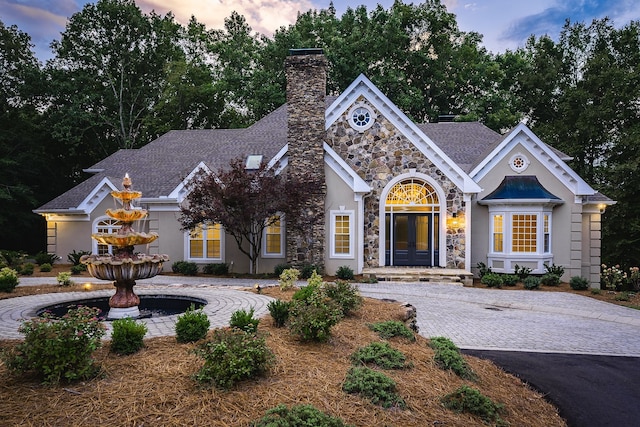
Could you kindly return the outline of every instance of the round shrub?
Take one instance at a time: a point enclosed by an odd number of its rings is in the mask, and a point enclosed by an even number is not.
[[[538,289],[540,286],[540,278],[536,276],[527,276],[523,281],[524,288],[530,290]]]
[[[274,325],[277,327],[283,327],[286,323],[288,319],[289,315],[289,311],[290,303],[286,301],[281,300],[277,299],[269,302],[267,307],[273,320]]]
[[[488,287],[494,287],[498,288],[502,287],[503,283],[503,279],[501,275],[496,273],[487,273],[482,277],[481,282],[482,283],[486,285]]]
[[[254,309],[253,307],[248,311],[243,309],[233,312],[230,319],[230,326],[239,330],[249,333],[253,333],[257,332],[258,327],[260,320],[253,317],[254,315]]]
[[[57,318],[45,313],[43,316],[24,321],[18,330],[26,337],[5,360],[9,369],[18,373],[33,372],[40,377],[46,383],[56,384],[62,380],[69,381],[93,378],[100,369],[94,365],[93,352],[102,345],[101,339],[105,333],[105,327],[98,318],[100,309],[81,306],[70,310],[63,317]]]
[[[360,348],[350,355],[350,359],[353,364],[371,365],[375,365],[383,369],[403,369],[407,367],[405,354],[392,347],[386,342],[373,342],[365,346]]]
[[[543,275],[540,281],[541,284],[547,286],[558,286],[560,283],[560,276],[557,275],[552,273],[548,273],[544,275]]]
[[[394,407],[405,408],[406,404],[402,398],[397,394],[395,381],[383,373],[379,372],[367,367],[352,367],[348,372],[342,388],[346,393],[357,394],[369,399],[372,403],[387,408]]]
[[[318,267],[312,264],[305,264],[301,266],[300,271],[300,277],[305,280],[311,278],[311,277],[313,273],[318,271]]]
[[[205,362],[203,366],[194,376],[196,380],[202,383],[210,383],[221,389],[229,389],[238,381],[255,377],[266,372],[276,359],[273,353],[268,347],[264,337],[254,334],[249,334],[238,330],[225,328],[214,330],[212,338],[204,342],[195,350],[196,354],[204,358]]]
[[[34,264],[30,263],[25,263],[21,268],[20,273],[21,275],[30,276],[34,273],[35,268]]]
[[[345,427],[349,427],[339,418],[335,418],[320,411],[312,405],[295,405],[288,409],[283,403],[265,412],[265,416],[251,423],[249,427]]]
[[[8,293],[13,291],[17,287],[19,283],[18,273],[14,270],[7,267],[5,267],[0,270],[0,292],[4,292]]]
[[[87,265],[83,264],[78,264],[76,265],[72,265],[70,269],[72,275],[78,275],[86,271],[87,271]]]
[[[210,322],[206,314],[200,309],[196,310],[194,305],[193,305],[182,315],[178,316],[175,328],[177,341],[181,343],[194,342],[205,338],[210,326]]]
[[[337,278],[343,280],[353,280],[354,278],[354,273],[352,269],[350,267],[346,266],[341,266],[337,269],[336,274]]]
[[[69,272],[61,272],[57,274],[56,279],[59,285],[62,286],[72,286],[74,283],[72,279],[71,278],[71,273]]]
[[[52,270],[52,265],[48,263],[44,263],[39,266],[40,272],[51,272]]]
[[[281,290],[284,291],[293,288],[298,280],[300,275],[300,271],[294,268],[287,268],[280,273],[279,278],[279,285]]]
[[[282,263],[277,265],[274,268],[274,274],[279,277],[282,273],[284,271],[293,267],[290,264]]]
[[[144,347],[143,339],[148,330],[145,324],[137,322],[130,318],[124,318],[122,319],[118,319],[112,322],[113,329],[110,350],[115,353],[121,355],[125,355],[134,354]]]
[[[330,329],[342,319],[342,311],[336,302],[327,297],[322,288],[310,285],[299,290],[311,288],[312,290],[311,294],[302,299],[293,299],[289,311],[289,328],[292,334],[297,336],[304,341],[317,341],[322,342],[327,340],[330,335]]]
[[[572,276],[569,283],[571,288],[575,290],[584,290],[588,289],[589,284],[587,279],[583,277],[579,276]]]
[[[342,308],[343,315],[347,316],[362,306],[363,300],[356,286],[344,280],[336,280],[336,283],[327,283],[323,286],[327,296],[336,302]]]
[[[184,261],[177,261],[172,264],[172,271],[175,273],[184,275],[193,276],[197,275],[198,271],[198,267],[196,263],[192,262]]]
[[[515,286],[519,281],[520,280],[518,276],[513,274],[503,274],[502,277],[503,284],[506,286],[511,287]]]
[[[226,263],[209,263],[211,264],[206,264],[203,268],[203,273],[207,274],[216,275],[220,276],[227,275],[229,271],[229,265]]]

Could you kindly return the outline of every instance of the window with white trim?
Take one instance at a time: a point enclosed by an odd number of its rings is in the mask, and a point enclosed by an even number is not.
[[[276,215],[270,219],[269,224],[264,228],[263,243],[263,257],[284,257],[284,218],[280,215]]]
[[[110,218],[105,218],[105,219],[98,221],[96,225],[96,233],[115,234],[121,227],[121,226],[118,220]],[[112,254],[112,246],[100,243],[94,241],[97,246],[94,249],[94,253],[101,255]]]
[[[201,224],[188,234],[188,258],[191,260],[222,260],[223,235],[221,224]]]
[[[528,207],[526,212],[520,206],[506,207],[502,206],[501,211],[490,213],[490,234],[491,254],[518,255],[535,254],[539,255],[551,253],[552,226],[551,226],[552,214],[545,208]]]
[[[331,221],[331,258],[354,258],[354,238],[353,234],[354,222],[354,215],[353,211],[339,210],[341,211],[331,211],[330,215]]]

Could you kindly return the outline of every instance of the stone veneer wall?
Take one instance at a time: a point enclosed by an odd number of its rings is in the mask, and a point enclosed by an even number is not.
[[[370,268],[379,266],[379,248],[380,222],[379,213],[381,193],[386,185],[396,176],[407,173],[412,169],[430,176],[440,185],[446,196],[447,212],[440,212],[440,222],[446,225],[446,220],[452,212],[464,213],[463,194],[449,179],[383,116],[370,105],[368,105],[378,116],[372,128],[360,133],[351,127],[346,113],[335,122],[327,132],[327,142],[372,188],[372,194],[365,198],[364,239],[364,249],[365,265]],[[447,230],[446,242],[440,242],[440,251],[446,250],[446,268],[465,268],[466,240],[463,228],[455,230]],[[358,101],[365,102],[362,96]]]
[[[323,269],[325,246],[324,237],[326,185],[324,174],[324,155],[326,76],[327,61],[323,54],[299,52],[304,54],[296,54],[288,56],[285,62],[285,69],[287,81],[288,135],[288,173],[304,177],[307,181],[317,181],[318,189],[306,206],[300,220],[307,225],[304,230],[298,231],[287,228],[287,262],[297,266],[307,262]]]

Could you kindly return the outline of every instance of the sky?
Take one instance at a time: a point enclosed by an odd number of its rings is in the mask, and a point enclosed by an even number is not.
[[[483,45],[492,53],[501,53],[521,47],[530,35],[541,36],[547,34],[556,40],[566,19],[576,22],[590,23],[593,19],[607,17],[611,18],[616,26],[622,26],[633,20],[640,20],[640,0],[441,0],[447,7],[448,11],[456,15],[459,28],[467,32],[473,31],[483,35]],[[135,0],[143,12],[148,13],[153,10],[162,16],[171,10],[179,23],[186,24],[192,14],[209,28],[222,28],[224,20],[234,11],[244,15],[253,31],[270,36],[277,28],[294,23],[298,13],[314,9],[323,9],[329,6],[330,0]],[[59,39],[68,19],[86,4],[96,0],[0,0],[0,20],[7,26],[14,25],[31,36],[36,55],[42,62],[52,57],[49,46],[52,40]],[[339,16],[350,6],[366,5],[368,10],[374,9],[378,3],[387,9],[392,5],[393,0],[334,0],[334,5]]]

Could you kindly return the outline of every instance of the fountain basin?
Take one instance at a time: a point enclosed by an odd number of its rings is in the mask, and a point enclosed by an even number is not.
[[[179,295],[160,294],[158,295],[144,295],[140,297],[139,315],[135,316],[124,316],[126,317],[139,318],[160,317],[181,314],[187,311],[192,305],[197,309],[204,307],[208,302],[203,299],[191,296]],[[110,312],[109,297],[96,297],[94,298],[88,298],[54,304],[41,308],[36,311],[36,316],[40,316],[47,311],[57,317],[62,317],[70,308],[74,308],[78,306],[84,306],[97,308],[101,310],[100,319],[113,320],[106,315]]]
[[[112,218],[118,220],[122,222],[129,223],[145,218],[147,214],[147,211],[143,209],[138,209],[128,210],[120,208],[121,209],[107,209],[106,212],[107,215]]]
[[[164,262],[169,260],[168,255],[139,255],[132,258],[117,258],[110,255],[86,255],[81,258],[81,262],[87,265],[88,272],[94,277],[99,279],[120,282],[131,282],[140,279],[144,279],[154,277],[162,271]]]
[[[129,232],[124,234],[95,233],[91,235],[93,239],[104,245],[111,245],[117,247],[124,247],[145,244],[155,241],[159,237],[157,233],[153,232],[148,234],[140,232]]]

